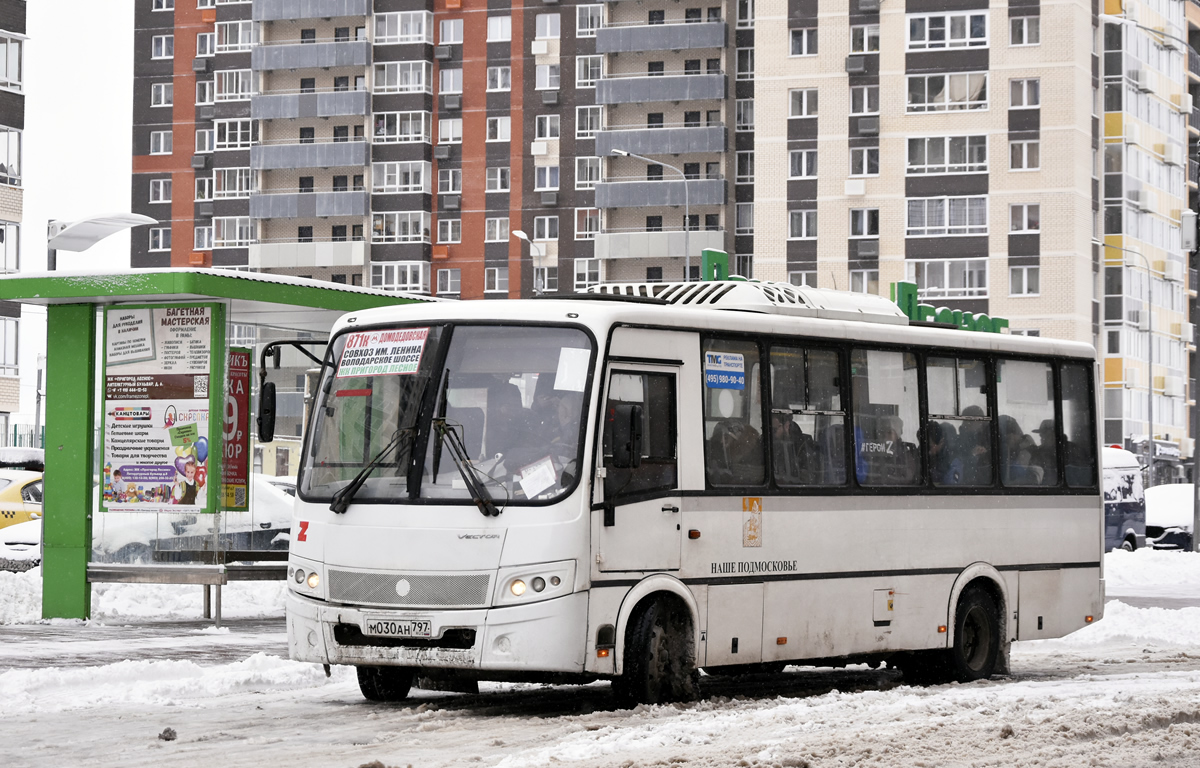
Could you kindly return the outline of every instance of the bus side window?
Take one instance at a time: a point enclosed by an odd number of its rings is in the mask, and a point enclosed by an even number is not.
[[[702,353],[705,366],[704,409],[706,474],[710,484],[716,486],[752,486],[764,484],[766,476],[762,424],[761,384],[759,379],[760,357],[757,343],[709,339],[705,341]]]
[[[846,479],[844,444],[845,417],[841,402],[839,353],[831,350],[812,350],[774,345],[771,349],[771,439],[772,464],[776,483],[781,486],[843,485]]]
[[[913,354],[889,351],[854,349],[851,360],[856,475],[860,484],[868,486],[909,486],[922,484],[919,438],[919,396],[916,358]]]
[[[930,357],[926,364],[929,422],[927,426],[927,437],[931,476],[935,486],[987,486],[992,484],[991,433],[992,416],[988,402],[986,365],[982,360]]]
[[[674,376],[669,374],[645,373],[622,371],[612,373],[605,413],[610,415],[617,403],[636,403],[642,405],[642,458],[639,466],[634,468],[617,468],[612,465],[611,431],[606,422],[604,434],[605,495],[607,499],[675,488],[677,483],[676,440],[676,405]]]
[[[1057,486],[1059,482],[1057,443],[1058,430],[1055,418],[1053,372],[1050,363],[1004,359],[997,360],[997,399],[1000,446],[999,463],[1002,483],[1006,486]]]
[[[1092,370],[1088,366],[1066,363],[1061,366],[1061,376],[1064,447],[1064,477],[1068,487],[1077,488],[1095,487],[1096,483],[1096,466],[1094,421],[1092,413],[1093,400],[1089,385]]]

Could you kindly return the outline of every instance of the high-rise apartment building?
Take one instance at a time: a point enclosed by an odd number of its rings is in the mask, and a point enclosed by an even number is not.
[[[24,75],[24,44],[26,37],[26,0],[0,0],[0,274],[10,274],[20,269],[20,235],[23,207],[22,172],[22,142],[25,118]],[[19,367],[18,363],[21,305],[13,302],[0,302],[0,444],[7,444],[12,415],[21,412]]]
[[[1185,0],[1042,3],[1037,0],[646,0],[606,3],[355,0],[137,0],[133,209],[160,218],[162,225],[134,238],[133,265],[199,264],[257,269],[461,298],[501,298],[580,290],[601,281],[679,281],[704,247],[728,251],[736,274],[883,294],[894,280],[912,279],[930,304],[1009,318],[1012,331],[1095,343],[1103,359],[1104,441],[1139,447],[1149,430],[1151,398],[1164,472],[1190,454],[1186,360],[1192,336],[1185,255],[1179,247],[1179,215],[1187,206],[1191,71]]]

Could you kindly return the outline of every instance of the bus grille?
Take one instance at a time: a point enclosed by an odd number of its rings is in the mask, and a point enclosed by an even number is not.
[[[476,607],[487,606],[490,592],[491,575],[487,573],[441,574],[416,574],[365,572],[329,569],[329,594],[331,600],[344,603],[418,607],[433,606]]]

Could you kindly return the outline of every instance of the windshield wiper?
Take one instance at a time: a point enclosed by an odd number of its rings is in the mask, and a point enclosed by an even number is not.
[[[440,441],[450,447],[450,455],[466,485],[479,511],[486,516],[497,516],[501,513],[494,503],[484,485],[479,479],[461,437],[452,427],[447,425],[445,416],[433,419],[433,427]]]
[[[338,514],[344,514],[357,493],[365,483],[370,474],[381,465],[387,456],[400,445],[403,438],[408,437],[407,445],[410,449],[416,430],[415,426],[396,430],[388,444],[383,447],[371,461],[367,463],[349,483],[334,494],[329,509]],[[399,454],[396,463],[400,463]]]

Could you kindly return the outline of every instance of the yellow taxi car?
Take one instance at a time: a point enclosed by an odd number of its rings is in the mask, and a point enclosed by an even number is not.
[[[43,478],[41,473],[21,470],[0,469],[0,528],[42,518],[42,500]]]

